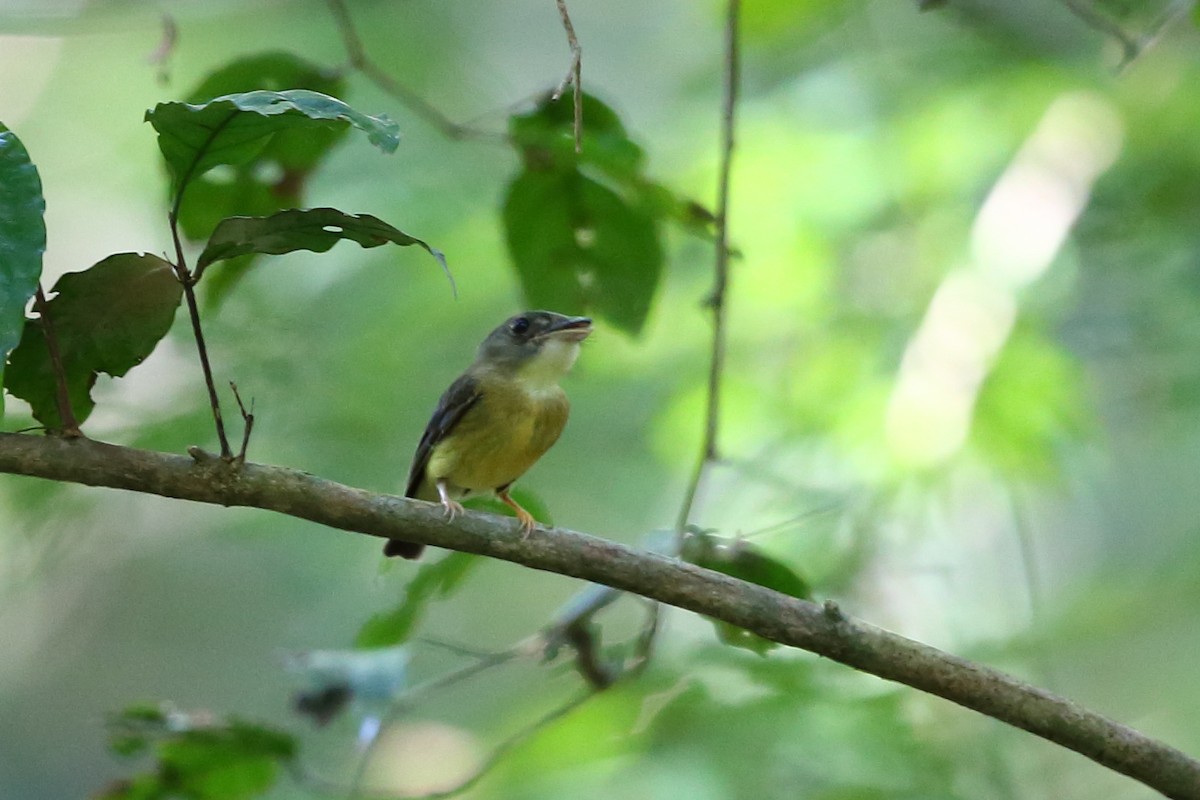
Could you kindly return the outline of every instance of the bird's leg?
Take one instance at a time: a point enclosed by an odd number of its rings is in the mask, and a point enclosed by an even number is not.
[[[537,523],[534,517],[514,500],[511,497],[508,493],[508,487],[506,486],[497,490],[497,495],[500,500],[514,510],[519,521],[522,531],[522,540],[526,540]]]
[[[445,479],[437,479],[436,486],[440,499],[441,503],[445,510],[448,521],[453,521],[460,514],[464,511],[463,506],[449,496],[448,487],[447,483]]]

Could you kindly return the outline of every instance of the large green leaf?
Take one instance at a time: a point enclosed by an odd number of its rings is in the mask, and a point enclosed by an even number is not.
[[[249,800],[266,792],[275,784],[281,765],[291,761],[296,756],[296,743],[293,737],[281,731],[241,720],[215,721],[207,714],[188,715],[140,706],[125,711],[109,723],[114,753],[125,756],[139,753],[153,746],[156,763],[152,769],[113,784],[98,796],[106,800],[149,800],[153,798],[189,798],[193,800]]]
[[[46,231],[44,221],[45,204],[39,175],[24,146],[17,136],[0,124],[0,386],[3,386],[3,360],[20,340],[25,320],[25,307],[36,291],[41,272],[43,254],[46,244]],[[0,412],[4,408],[0,397]]]
[[[440,251],[371,215],[350,215],[332,208],[293,209],[280,212],[267,217],[234,217],[223,220],[217,227],[197,262],[197,269],[201,269],[216,261],[234,258],[252,253],[281,254],[302,250],[325,252],[342,239],[353,240],[366,249],[390,243],[402,246],[417,245],[433,255],[446,271],[445,258]]]
[[[649,210],[575,170],[548,171],[526,169],[510,184],[504,206],[504,221],[508,246],[529,304],[568,313],[594,312],[629,333],[639,332],[647,316],[661,275],[663,256],[656,220]]]
[[[147,357],[170,327],[183,291],[168,261],[149,254],[122,253],[108,257],[87,270],[63,275],[54,286],[55,295],[47,304],[46,313],[51,320],[63,362],[72,408],[78,421],[82,422],[95,406],[89,393],[99,373],[120,377]],[[9,358],[8,391],[31,404],[35,418],[51,429],[62,427],[56,404],[56,383],[40,319],[28,321],[20,343]]]
[[[709,531],[690,527],[681,550],[681,558],[686,561],[742,580],[764,586],[797,598],[812,599],[811,590],[807,582],[798,573],[745,540],[720,537]],[[716,631],[722,642],[763,654],[777,645],[750,632],[719,620],[713,620]]]
[[[266,216],[283,209],[302,207],[308,180],[321,161],[349,131],[349,126],[322,127],[310,126],[282,130],[270,137],[261,150],[248,161],[192,179],[188,189],[188,202],[181,207],[178,222],[185,236],[193,240],[202,240],[209,236],[222,219],[233,216]],[[186,102],[199,104],[214,97],[262,89],[268,90],[307,89],[342,99],[346,84],[341,72],[328,69],[291,53],[277,51],[256,54],[235,59],[212,73],[186,97]],[[256,257],[250,255],[227,264],[205,282],[205,302],[210,305],[218,305],[238,282]]]
[[[355,645],[361,648],[391,647],[407,640],[428,603],[437,597],[447,595],[459,586],[473,566],[479,563],[479,557],[468,553],[453,552],[436,562],[423,565],[406,587],[404,598],[396,607],[371,617],[360,630],[356,638]]]
[[[182,192],[192,180],[218,165],[239,165],[260,154],[272,135],[293,128],[343,128],[349,125],[364,131],[371,142],[385,152],[394,152],[399,142],[398,126],[386,116],[369,116],[357,111],[336,98],[312,90],[290,89],[282,91],[261,90],[227,95],[196,104],[177,102],[161,103],[146,113],[146,118],[158,133],[158,145],[174,177],[176,195]]]

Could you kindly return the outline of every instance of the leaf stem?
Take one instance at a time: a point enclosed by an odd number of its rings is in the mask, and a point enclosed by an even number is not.
[[[194,287],[197,278],[189,272],[184,255],[178,227],[178,213],[183,193],[184,185],[180,184],[175,203],[169,214],[169,224],[175,249],[176,259],[173,265],[183,289],[212,412],[218,437],[222,459],[229,461],[234,457],[226,433],[201,323]]]
[[[39,281],[35,296],[35,307],[41,319],[42,332],[46,342],[55,382],[55,397],[61,425],[61,434],[65,437],[70,438],[83,436],[77,420],[72,409],[65,369],[53,321],[48,311],[48,304]]]

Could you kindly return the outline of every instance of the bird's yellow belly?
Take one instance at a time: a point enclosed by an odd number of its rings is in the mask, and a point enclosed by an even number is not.
[[[565,425],[568,409],[566,397],[560,390],[535,397],[519,391],[508,392],[491,389],[481,399],[478,407],[472,409],[448,437],[435,447],[426,473],[435,480],[445,478],[457,490],[490,491],[513,482],[531,467],[556,441]]]

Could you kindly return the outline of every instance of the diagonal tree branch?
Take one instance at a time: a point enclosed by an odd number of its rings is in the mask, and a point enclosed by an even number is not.
[[[1060,744],[1177,800],[1200,800],[1200,763],[1178,750],[1069,701],[995,670],[845,616],[832,602],[823,607],[673,559],[568,530],[537,530],[525,540],[516,520],[468,511],[449,524],[438,506],[388,495],[375,494],[287,468],[249,463],[236,465],[196,450],[191,458],[113,445],[90,440],[0,433],[0,472],[127,490],[206,503],[270,510],[344,530],[380,537],[391,537],[480,554],[599,583],[729,622],[776,642],[801,648],[879,677],[925,691]]]

